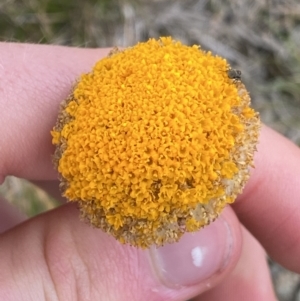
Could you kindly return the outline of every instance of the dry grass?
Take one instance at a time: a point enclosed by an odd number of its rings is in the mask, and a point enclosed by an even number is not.
[[[170,35],[188,44],[196,43],[228,59],[234,67],[242,70],[244,80],[251,93],[254,107],[261,112],[262,120],[300,145],[300,3],[296,0],[238,0],[234,1],[182,0],[118,0],[89,0],[85,1],[53,0],[5,0],[0,3],[0,40],[69,45],[85,47],[128,46],[151,37]],[[27,214],[32,215],[55,206],[52,199],[30,187],[29,184],[11,177],[0,189],[0,192],[23,208]],[[287,292],[281,289],[284,281],[277,280],[286,272],[276,266],[271,266],[280,300],[291,301],[300,300],[300,295],[296,292],[299,287],[299,277],[292,273],[295,285]]]

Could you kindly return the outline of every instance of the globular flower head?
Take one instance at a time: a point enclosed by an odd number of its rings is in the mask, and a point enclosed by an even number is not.
[[[197,230],[213,221],[228,203],[232,203],[243,188],[249,176],[249,168],[253,163],[253,156],[258,138],[259,122],[258,114],[250,107],[250,97],[239,77],[235,77],[225,59],[201,50],[198,46],[189,47],[167,37],[149,41],[121,51],[115,50],[107,57],[97,62],[92,71],[81,76],[70,96],[62,105],[57,123],[52,132],[53,142],[56,146],[54,160],[60,174],[63,193],[69,200],[78,202],[83,218],[112,235],[122,242],[141,247],[178,241],[184,232]]]

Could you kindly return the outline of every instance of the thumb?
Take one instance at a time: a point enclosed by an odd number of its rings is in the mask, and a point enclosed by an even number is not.
[[[147,300],[151,301],[170,300],[187,300],[214,286],[229,273],[237,262],[241,246],[241,238],[239,224],[232,210],[228,207],[219,219],[199,232],[187,234],[177,243],[158,248],[153,247],[147,251],[126,245],[122,245],[99,229],[95,229],[78,220],[78,211],[73,204],[67,204],[30,220],[0,235],[0,300],[75,300],[124,301]]]

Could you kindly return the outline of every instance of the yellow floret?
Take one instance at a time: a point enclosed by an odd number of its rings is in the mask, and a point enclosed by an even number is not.
[[[249,175],[248,166],[252,164],[259,126],[258,115],[249,106],[250,98],[243,84],[229,78],[227,72],[229,67],[225,59],[203,51],[197,46],[186,46],[169,38],[162,38],[158,40],[153,39],[122,51],[115,50],[111,55],[97,62],[91,73],[82,75],[72,94],[64,103],[56,126],[52,132],[53,143],[57,145],[55,160],[61,177],[64,194],[70,201],[78,201],[84,218],[116,237],[119,241],[142,247],[176,241],[186,231],[194,231],[213,221],[227,203],[232,202],[243,187]]]

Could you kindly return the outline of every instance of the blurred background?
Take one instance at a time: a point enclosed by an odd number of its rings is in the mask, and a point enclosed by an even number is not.
[[[300,0],[226,0],[220,1],[212,0],[80,0],[0,0],[0,41],[55,44],[82,47],[96,47],[129,46],[139,41],[144,41],[151,37],[170,36],[187,44],[199,44],[204,49],[226,58],[234,68],[241,70],[243,80],[251,94],[253,105],[260,113],[264,123],[272,127],[300,145]],[[0,188],[0,193],[30,217],[56,206],[57,202],[25,180],[9,177]],[[270,260],[270,268],[279,301],[300,301],[300,276],[285,270]]]

